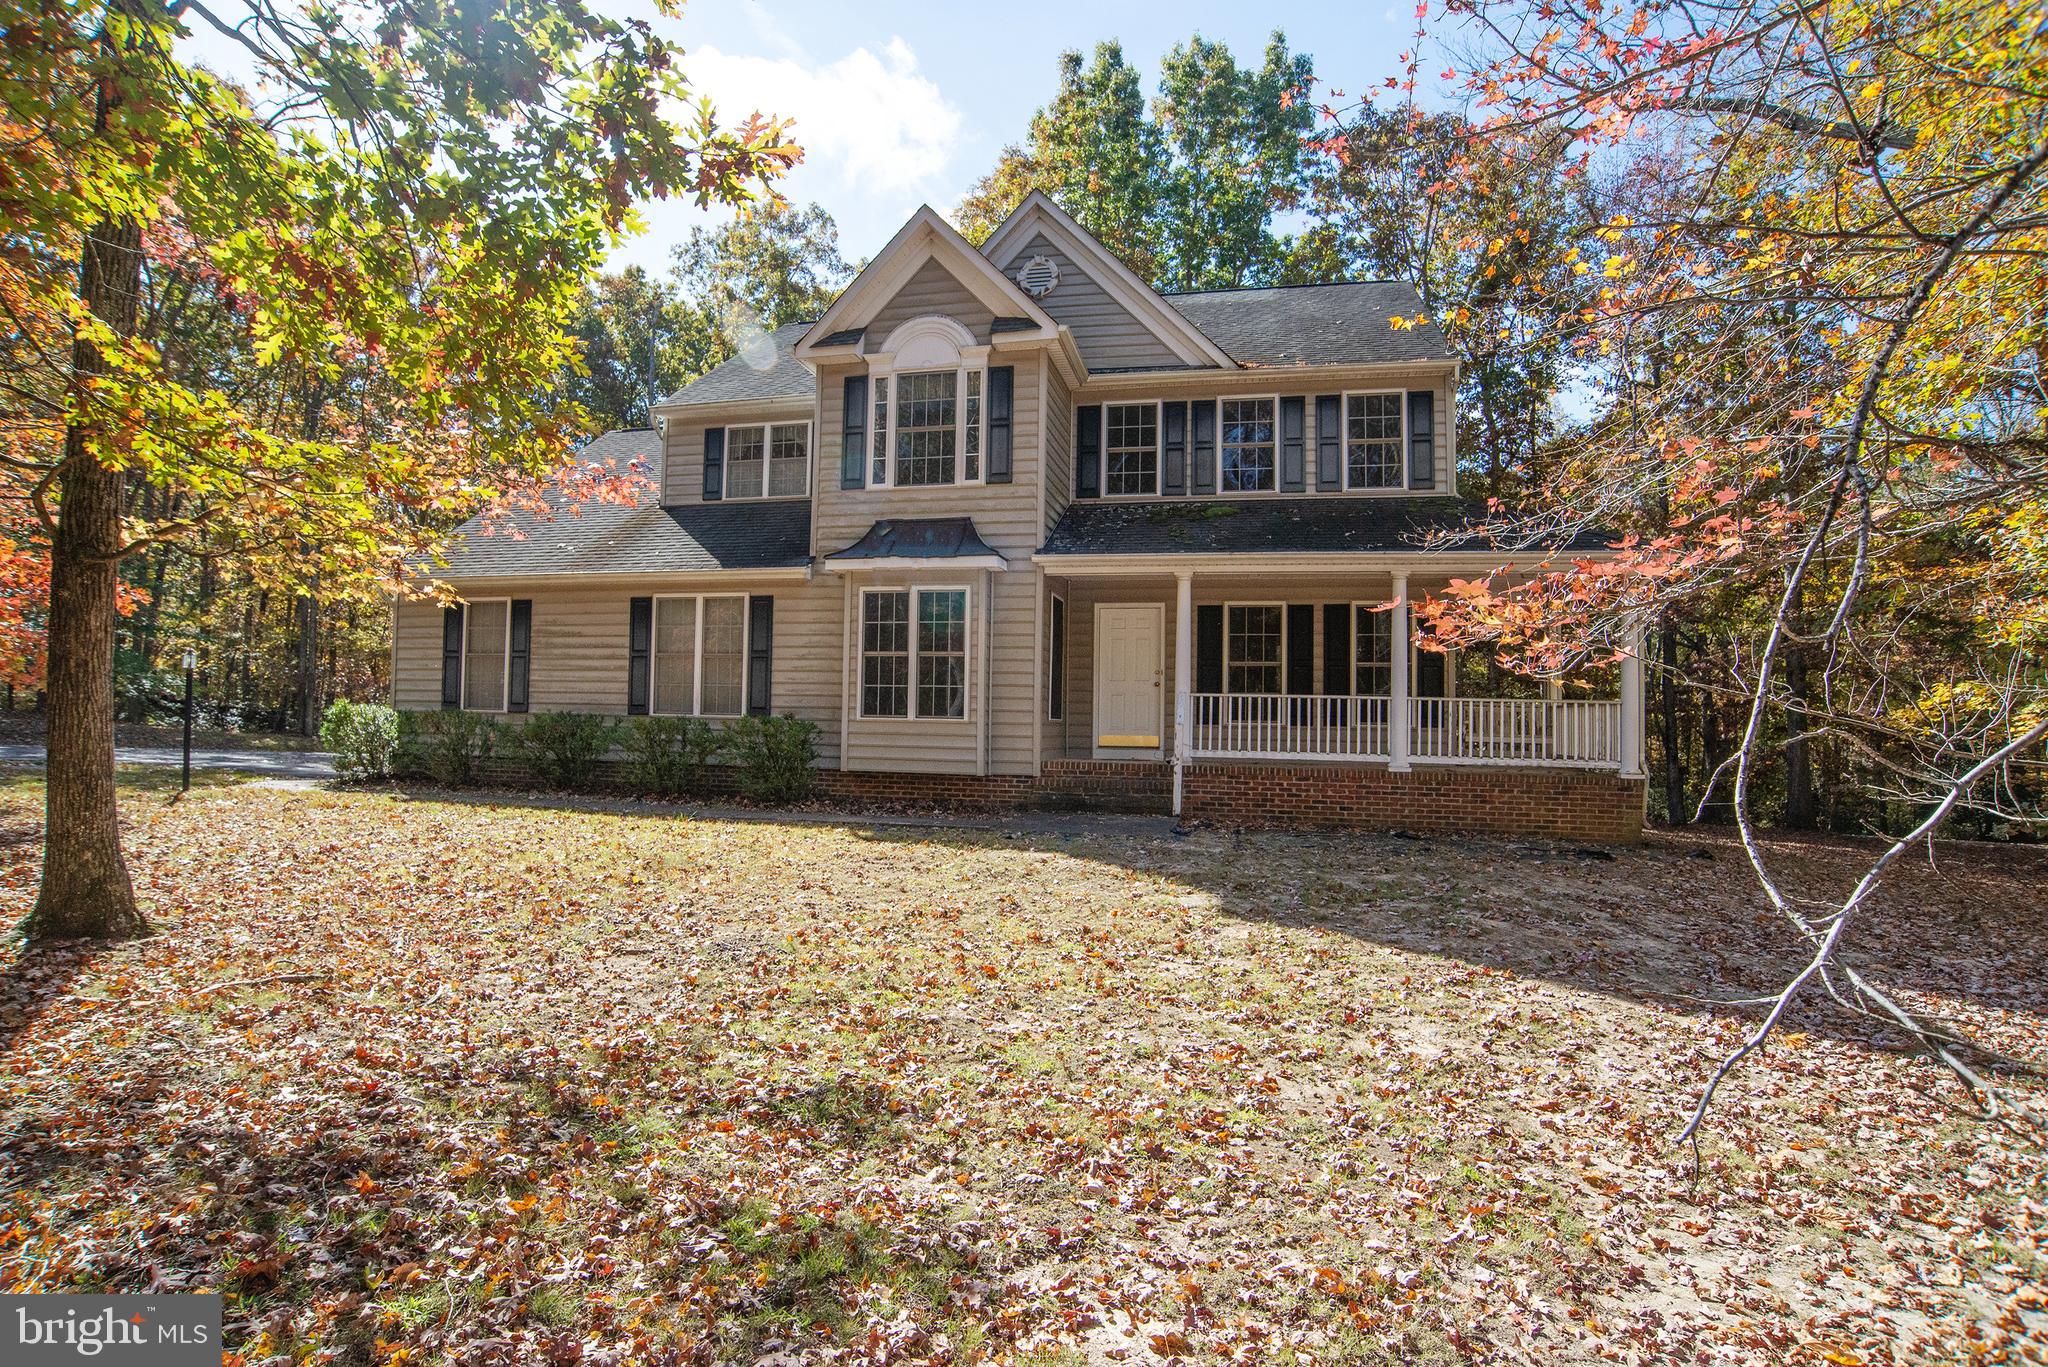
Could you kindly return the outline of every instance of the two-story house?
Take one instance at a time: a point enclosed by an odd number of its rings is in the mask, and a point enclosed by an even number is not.
[[[1452,579],[1516,568],[1481,538],[1456,488],[1456,361],[1407,284],[1378,282],[1163,295],[1151,290],[1048,199],[1034,194],[978,251],[929,208],[918,211],[816,322],[783,328],[659,404],[654,432],[613,432],[587,448],[585,459],[647,462],[654,485],[634,508],[592,503],[505,535],[464,535],[444,571],[463,604],[404,601],[395,608],[393,679],[398,707],[700,715],[791,713],[821,728],[821,786],[831,795],[999,805],[1049,797],[1128,797],[1223,821],[1633,838],[1643,814],[1641,672],[1633,655],[1593,687],[1528,686],[1474,660],[1413,647],[1409,603]]]

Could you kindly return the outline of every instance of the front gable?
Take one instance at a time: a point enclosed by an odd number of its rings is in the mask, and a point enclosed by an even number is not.
[[[1166,302],[1042,192],[1034,191],[983,244],[982,253],[1010,282],[1038,257],[1051,264],[1057,282],[1036,301],[1045,311],[1069,329],[1090,371],[1143,369],[1236,368],[1232,358]]]
[[[1005,336],[1017,340],[1054,340],[1060,325],[974,249],[929,206],[923,206],[808,330],[794,350],[798,359],[813,364],[857,349],[871,353],[881,349],[893,325],[927,314],[956,318],[985,342],[998,319],[1006,320]]]

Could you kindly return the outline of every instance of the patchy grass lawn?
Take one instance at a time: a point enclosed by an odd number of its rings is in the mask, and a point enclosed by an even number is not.
[[[1941,1075],[1839,1014],[1811,1010],[1731,1086],[1709,1125],[1697,1186],[1671,1137],[1747,1016],[1705,1004],[1774,989],[1787,948],[1725,840],[1666,837],[1608,858],[1515,843],[1272,836],[1011,835],[905,827],[747,824],[246,784],[129,795],[130,850],[158,937],[95,951],[10,952],[0,983],[0,1290],[220,1288],[242,1362],[818,1361],[1741,1362],[2042,1361],[2048,1329],[2044,1156],[2012,1131],[1970,1119]],[[2010,1053],[2048,1062],[2048,965],[2039,852],[1951,848],[1902,872],[1856,951],[1874,972]],[[33,901],[40,792],[26,776],[0,790],[0,886],[13,914]],[[1812,841],[1785,853],[1815,889],[1848,875],[1856,850]]]

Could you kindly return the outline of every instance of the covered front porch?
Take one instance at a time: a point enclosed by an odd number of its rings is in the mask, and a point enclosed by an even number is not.
[[[1362,569],[1355,564],[1312,570],[1276,565],[1270,573],[1247,573],[1240,562],[1215,569],[1090,566],[1085,574],[1046,568],[1047,712],[1043,760],[1051,765],[1132,760],[1171,767],[1175,813],[1181,812],[1186,770],[1228,761],[1293,766],[1370,765],[1396,775],[1438,768],[1601,771],[1621,779],[1641,778],[1642,684],[1639,656],[1631,650],[1613,667],[1584,678],[1539,682],[1506,674],[1483,655],[1434,652],[1415,646],[1410,604],[1468,569],[1438,564]]]

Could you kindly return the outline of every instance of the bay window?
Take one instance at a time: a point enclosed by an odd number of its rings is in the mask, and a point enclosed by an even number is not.
[[[655,714],[736,717],[744,710],[746,595],[658,596],[654,601],[651,708]]]
[[[860,637],[860,715],[875,718],[962,719],[966,715],[968,644],[968,593],[964,588],[868,589],[862,591]]]

